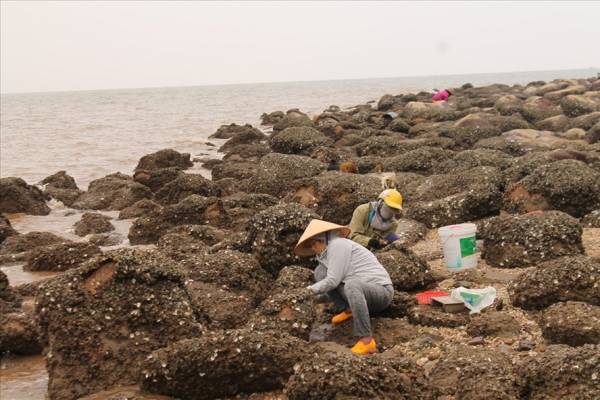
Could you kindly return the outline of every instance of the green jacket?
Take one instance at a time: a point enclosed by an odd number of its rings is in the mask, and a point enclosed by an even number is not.
[[[365,247],[368,247],[368,243],[371,238],[384,239],[388,235],[395,232],[397,228],[397,221],[393,221],[389,229],[385,231],[376,230],[371,227],[368,218],[371,208],[370,202],[359,206],[354,211],[349,227],[351,230],[350,239]]]

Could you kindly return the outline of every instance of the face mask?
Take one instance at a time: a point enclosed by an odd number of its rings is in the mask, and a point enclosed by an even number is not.
[[[384,220],[388,220],[392,219],[395,215],[396,214],[395,210],[391,208],[384,203],[385,204],[382,204],[379,210],[379,212],[381,216]]]

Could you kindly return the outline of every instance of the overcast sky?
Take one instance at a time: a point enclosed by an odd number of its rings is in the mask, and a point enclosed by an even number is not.
[[[364,3],[356,2],[206,3],[180,2],[19,2],[1,1],[1,92],[18,92],[197,85],[214,84],[407,76],[536,70],[573,69],[600,66],[600,2],[537,2],[529,3],[455,2],[400,2]]]

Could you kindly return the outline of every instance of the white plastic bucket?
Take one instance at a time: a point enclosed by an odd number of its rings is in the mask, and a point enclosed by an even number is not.
[[[444,262],[449,270],[455,272],[475,267],[477,266],[478,258],[476,239],[476,232],[477,228],[475,224],[469,223],[441,227],[437,230],[443,250],[444,256]]]

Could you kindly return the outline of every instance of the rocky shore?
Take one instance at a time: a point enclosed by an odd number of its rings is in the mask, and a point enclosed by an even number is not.
[[[221,148],[223,159],[199,161],[212,172],[212,180],[185,171],[194,165],[189,154],[167,149],[143,156],[130,176],[120,172],[92,181],[85,191],[63,170],[32,186],[18,177],[0,178],[0,264],[20,264],[25,271],[54,271],[57,275],[38,282],[12,286],[0,271],[0,352],[15,355],[44,354],[48,376],[49,400],[94,399],[441,399],[597,399],[600,395],[600,80],[591,78],[514,85],[464,86],[453,89],[449,102],[432,103],[428,92],[386,95],[376,102],[343,109],[333,105],[316,116],[295,109],[262,114],[262,127],[231,124],[220,127],[212,137],[227,140]],[[349,353],[351,326],[330,327],[330,309],[300,295],[313,280],[314,261],[296,258],[291,249],[312,217],[347,225],[355,207],[377,197],[384,180],[394,182],[405,198],[405,212],[398,228],[401,240],[375,253],[392,277],[396,293],[391,308],[372,318],[380,353],[362,359]],[[477,223],[482,256],[477,269],[452,274],[443,267],[436,227],[463,222]],[[415,303],[415,292],[446,289],[496,287],[497,300],[480,314],[448,313]],[[78,216],[71,240],[48,232],[19,233],[10,223],[16,213],[45,216],[51,212],[49,201],[60,201]],[[131,220],[127,239],[114,230],[117,220]],[[119,212],[113,220],[106,211]]]

